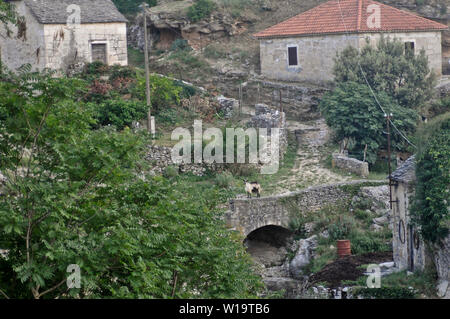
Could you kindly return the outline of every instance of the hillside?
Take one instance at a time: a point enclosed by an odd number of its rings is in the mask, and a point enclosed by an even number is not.
[[[150,8],[148,12],[148,22],[151,30],[150,41],[152,41],[152,62],[151,67],[157,72],[174,75],[212,89],[217,88],[226,90],[226,85],[220,85],[224,81],[229,83],[245,81],[250,77],[258,77],[259,69],[259,42],[251,35],[259,31],[314,7],[326,1],[322,0],[288,0],[284,1],[264,0],[243,1],[215,0],[215,9],[209,14],[195,22],[189,16],[189,11],[193,4],[193,0],[176,1],[172,0],[160,0],[157,6]],[[450,25],[450,4],[443,0],[382,0],[382,2],[404,10],[409,11],[439,22]],[[142,15],[138,15],[129,28],[129,45],[135,48],[143,50],[143,32],[141,27],[142,23]],[[443,33],[442,43],[443,53],[443,68],[444,74],[450,72],[450,66],[447,62],[450,58],[450,30]],[[184,45],[184,39],[191,48],[193,52],[179,54],[175,51]]]

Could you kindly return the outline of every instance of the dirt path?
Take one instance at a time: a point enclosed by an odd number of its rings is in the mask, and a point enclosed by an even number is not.
[[[352,177],[338,174],[325,167],[321,161],[324,156],[327,156],[330,151],[326,146],[330,136],[329,129],[322,118],[313,122],[303,123],[295,121],[288,121],[288,130],[294,135],[296,130],[299,142],[296,161],[289,177],[278,182],[273,193],[282,193],[311,186],[346,181],[352,179]]]

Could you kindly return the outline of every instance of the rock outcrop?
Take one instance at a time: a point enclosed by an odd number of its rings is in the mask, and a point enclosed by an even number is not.
[[[147,9],[147,22],[149,33],[149,43],[159,49],[169,49],[176,39],[184,39],[188,41],[189,45],[195,49],[202,48],[212,41],[228,36],[233,36],[241,33],[247,30],[247,26],[250,21],[247,19],[235,19],[231,15],[216,11],[209,17],[205,19],[194,23],[190,21],[187,15],[188,8],[193,4],[194,0],[185,0],[166,3]],[[130,45],[139,49],[143,50],[144,46],[143,13],[136,17],[134,24],[129,27],[128,34],[128,41]]]

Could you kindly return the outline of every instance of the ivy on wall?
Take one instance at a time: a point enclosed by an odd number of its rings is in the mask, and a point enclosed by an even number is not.
[[[420,227],[422,236],[426,240],[435,243],[449,235],[450,216],[449,212],[450,178],[450,112],[447,112],[423,127],[418,133],[418,152],[416,156],[416,174],[417,180],[416,193],[411,210],[412,221]]]

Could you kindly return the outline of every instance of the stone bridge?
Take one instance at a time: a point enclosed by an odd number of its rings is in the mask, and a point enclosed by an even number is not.
[[[288,228],[289,222],[294,215],[299,214],[306,214],[317,211],[326,206],[349,200],[354,196],[361,187],[368,186],[377,186],[386,184],[386,181],[376,181],[358,180],[356,181],[316,186],[292,192],[286,193],[280,195],[248,199],[246,198],[230,200],[230,209],[226,215],[226,220],[227,224],[231,229],[239,231],[245,237],[255,230],[265,226],[274,225]]]

